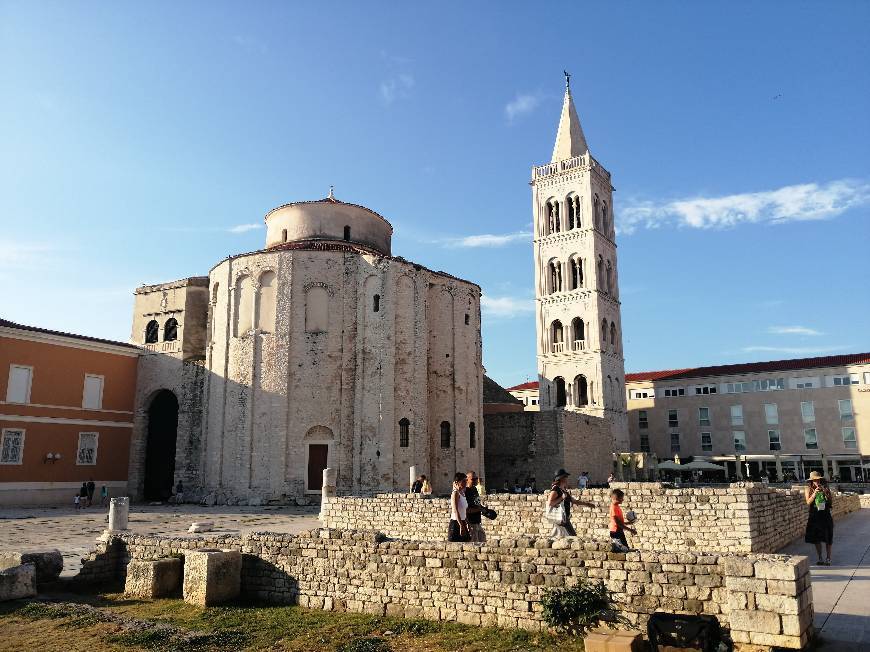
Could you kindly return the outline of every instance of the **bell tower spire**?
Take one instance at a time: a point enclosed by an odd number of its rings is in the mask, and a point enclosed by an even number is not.
[[[584,155],[588,152],[588,148],[570,90],[570,74],[565,71],[566,84],[562,110],[551,162],[555,162]]]
[[[613,220],[611,175],[589,152],[570,90],[570,77],[566,72],[566,88],[552,162],[532,169],[536,303],[537,356],[541,410],[571,410],[606,419],[610,422],[615,450],[628,451],[628,437],[616,244]]]

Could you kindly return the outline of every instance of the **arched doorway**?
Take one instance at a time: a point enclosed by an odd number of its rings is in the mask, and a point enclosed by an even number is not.
[[[154,397],[148,409],[148,433],[146,447],[144,487],[143,497],[147,500],[167,500],[172,494],[174,477],[178,415],[178,402],[174,394],[168,390],[161,390]]]
[[[556,388],[556,407],[558,408],[566,406],[567,402],[565,380],[561,377],[556,377],[554,380]]]

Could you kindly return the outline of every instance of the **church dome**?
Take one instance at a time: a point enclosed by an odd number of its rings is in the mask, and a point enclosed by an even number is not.
[[[275,208],[265,216],[267,230],[266,239],[266,248],[277,248],[289,243],[321,241],[348,242],[390,256],[392,227],[387,220],[377,213],[365,207],[336,200],[330,190],[329,197],[319,200],[289,203]]]

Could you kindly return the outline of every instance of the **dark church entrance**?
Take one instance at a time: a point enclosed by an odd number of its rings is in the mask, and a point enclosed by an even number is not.
[[[154,397],[148,410],[148,431],[145,462],[144,496],[146,500],[168,500],[173,492],[178,414],[178,403],[174,394],[167,390],[162,390]]]

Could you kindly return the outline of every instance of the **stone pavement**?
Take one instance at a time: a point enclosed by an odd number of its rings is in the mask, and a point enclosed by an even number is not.
[[[836,521],[831,567],[811,565],[811,570],[815,615],[814,623],[819,640],[816,650],[820,652],[870,652],[870,509],[863,509]],[[807,555],[812,563],[816,561],[816,554],[813,545],[800,542],[788,546],[782,553]]]
[[[204,507],[193,505],[168,505],[154,506],[133,504],[130,509],[129,529],[136,534],[160,534],[176,536],[187,535],[187,529],[193,521],[207,520],[215,522],[214,533],[229,534],[242,534],[253,531],[265,531],[295,533],[319,527],[318,513],[320,507]],[[9,550],[30,547],[53,547],[60,550],[64,558],[64,576],[77,574],[81,558],[93,549],[99,536],[107,526],[108,508],[94,506],[78,513],[71,507],[0,507],[0,549]]]

